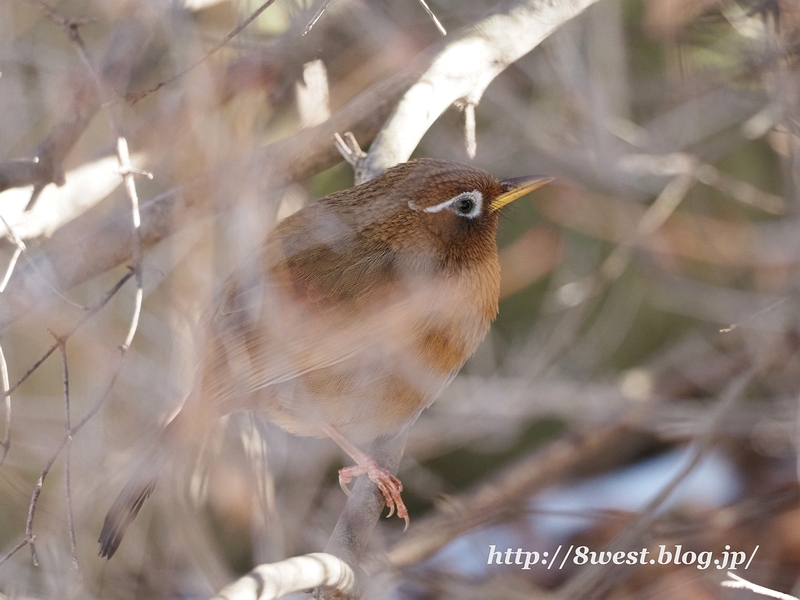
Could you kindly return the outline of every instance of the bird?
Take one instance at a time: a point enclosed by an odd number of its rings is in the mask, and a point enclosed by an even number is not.
[[[356,463],[338,471],[341,487],[364,473],[377,485],[390,512],[410,522],[399,479],[360,449],[365,443],[404,431],[439,396],[483,340],[499,310],[500,270],[496,237],[500,208],[553,180],[548,177],[520,177],[500,180],[480,168],[432,158],[420,158],[396,165],[370,181],[323,197],[278,222],[241,266],[232,273],[202,320],[199,367],[182,408],[108,510],[99,539],[101,557],[112,558],[125,532],[154,488],[158,473],[178,447],[198,448],[215,421],[232,411],[253,410],[294,435],[331,438]]]

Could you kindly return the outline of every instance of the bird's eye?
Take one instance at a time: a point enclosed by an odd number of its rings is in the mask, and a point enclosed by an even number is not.
[[[478,216],[481,212],[482,196],[481,192],[477,190],[463,193],[450,200],[449,205],[458,215],[472,219]]]
[[[458,212],[464,215],[469,215],[473,210],[475,206],[475,202],[469,197],[463,197],[456,200],[455,207]]]
[[[473,219],[480,214],[482,205],[483,197],[480,191],[476,190],[463,193],[438,204],[419,209],[411,200],[407,205],[413,210],[421,210],[428,213],[437,213],[446,209],[452,210],[461,216]]]

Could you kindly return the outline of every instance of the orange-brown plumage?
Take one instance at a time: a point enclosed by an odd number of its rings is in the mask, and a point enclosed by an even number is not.
[[[437,397],[482,340],[497,312],[500,276],[495,238],[499,205],[546,182],[535,179],[500,181],[480,169],[432,159],[420,159],[396,166],[368,183],[325,197],[280,222],[253,255],[227,280],[214,311],[205,320],[202,360],[194,386],[179,417],[171,424],[172,438],[189,438],[217,417],[237,409],[257,410],[295,435],[330,436],[359,462],[342,479],[364,472],[379,483],[388,504],[405,517],[398,481],[372,462],[367,469],[354,445],[400,431]],[[144,476],[129,484],[109,511],[101,538],[101,554],[110,556],[153,484]]]

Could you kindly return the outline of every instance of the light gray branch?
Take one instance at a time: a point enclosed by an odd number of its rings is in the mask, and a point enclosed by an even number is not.
[[[388,168],[409,158],[423,136],[437,118],[453,103],[460,101],[468,105],[477,105],[489,83],[511,64],[529,52],[562,25],[572,19],[598,0],[520,0],[506,3],[485,18],[465,30],[439,51],[427,70],[405,94],[375,140],[362,166],[373,178]]]
[[[276,563],[260,565],[219,592],[211,600],[274,600],[287,594],[321,586],[333,589],[340,593],[347,594],[354,590],[355,576],[348,564],[336,557],[325,553],[312,553],[306,555],[293,557]]]

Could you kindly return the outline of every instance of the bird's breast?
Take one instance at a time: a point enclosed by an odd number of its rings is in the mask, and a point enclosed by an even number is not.
[[[215,373],[214,380],[203,386],[220,398],[224,413],[237,408],[250,408],[266,413],[270,419],[293,433],[320,437],[322,424],[334,425],[354,440],[366,440],[393,433],[414,420],[441,392],[483,339],[496,313],[500,269],[490,266],[482,272],[471,269],[467,274],[439,273],[397,278],[391,285],[374,291],[379,296],[357,303],[319,306],[316,301],[301,302],[288,287],[265,284],[259,295],[252,293],[229,318],[215,325],[206,370]]]

